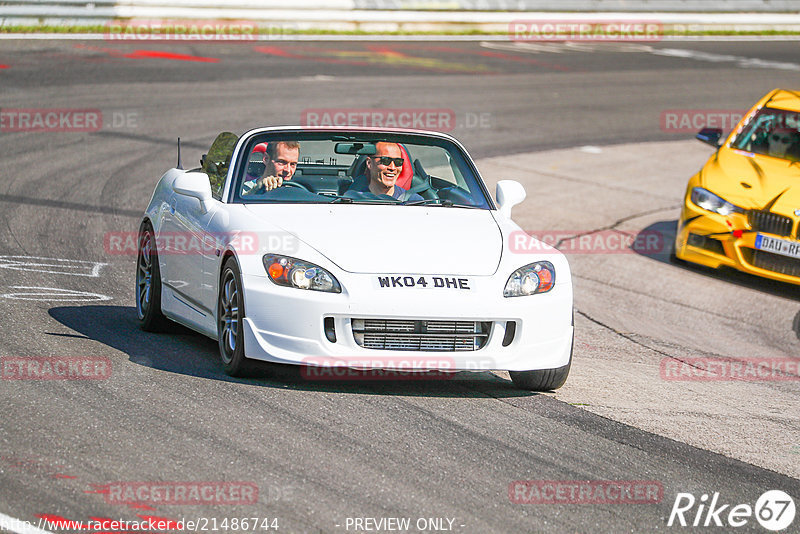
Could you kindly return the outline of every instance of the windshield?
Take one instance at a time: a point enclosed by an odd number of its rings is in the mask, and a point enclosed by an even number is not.
[[[790,161],[800,161],[800,113],[770,108],[763,108],[752,117],[733,141],[731,147],[737,149]]]
[[[252,137],[246,145],[242,162],[238,167],[233,201],[248,203],[320,203],[375,204],[413,206],[420,205],[490,209],[491,205],[484,187],[467,155],[451,141],[424,135],[334,132],[291,132],[282,134],[272,132]]]

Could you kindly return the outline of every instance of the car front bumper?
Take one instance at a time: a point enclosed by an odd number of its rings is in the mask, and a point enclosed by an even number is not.
[[[790,236],[778,235],[752,228],[746,214],[736,213],[725,216],[710,212],[697,207],[687,198],[683,207],[676,234],[676,256],[680,259],[713,268],[725,266],[758,276],[793,284],[800,284],[800,260],[756,249],[756,240],[759,233],[779,239],[799,242],[794,233]]]
[[[376,275],[352,275],[340,281],[345,289],[340,295],[275,286],[265,276],[243,275],[246,315],[244,321],[245,353],[248,358],[279,363],[328,366],[424,370],[512,370],[516,371],[557,368],[569,364],[573,337],[571,281],[563,281],[546,293],[522,297],[504,298],[497,277],[473,277],[471,291],[420,289],[375,289],[374,282]],[[353,319],[375,319],[429,321],[469,321],[490,323],[488,338],[480,349],[467,351],[391,350],[365,348],[357,343],[353,331]],[[335,343],[330,340],[325,331],[325,318],[336,333]],[[513,339],[506,335],[511,321],[515,324]]]

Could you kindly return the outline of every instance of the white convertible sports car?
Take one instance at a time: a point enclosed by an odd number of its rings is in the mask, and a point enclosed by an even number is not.
[[[245,374],[253,360],[300,365],[305,369],[386,369],[416,371],[508,370],[518,388],[549,391],[563,385],[570,370],[573,343],[573,296],[570,270],[565,256],[545,244],[514,251],[511,235],[522,231],[511,219],[511,208],[526,198],[522,185],[512,181],[499,181],[494,202],[469,155],[459,142],[445,134],[413,130],[279,127],[251,130],[240,138],[231,133],[221,133],[195,170],[172,168],[160,178],[139,229],[136,283],[138,317],[144,330],[156,331],[169,319],[218,340],[224,370],[231,375]]]

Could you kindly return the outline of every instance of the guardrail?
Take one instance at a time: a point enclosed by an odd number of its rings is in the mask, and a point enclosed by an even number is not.
[[[652,21],[663,25],[666,31],[706,31],[711,29],[729,31],[800,30],[800,0],[563,0],[556,2],[549,0],[233,0],[225,3],[213,0],[0,0],[0,25],[98,25],[121,19],[181,19],[246,20],[274,27],[278,24],[289,31],[323,30],[381,32],[408,31],[413,32],[458,31],[508,32],[510,23],[517,20],[558,21]]]
[[[777,13],[800,12],[800,0],[561,0],[557,3],[550,0],[233,0],[225,2],[217,0],[13,0],[1,2],[0,7],[20,6],[56,8],[60,6],[82,7],[87,11],[91,11],[97,6],[109,6],[124,9],[144,9],[150,7],[175,7],[183,9],[197,9],[222,8],[260,10],[281,9],[366,10],[461,11],[569,12],[627,12],[740,13],[744,12],[767,13]]]
[[[575,12],[773,12],[800,12],[800,1],[796,0],[560,0],[556,2],[549,0],[353,0],[354,9],[424,10],[429,9],[439,10],[498,11]]]

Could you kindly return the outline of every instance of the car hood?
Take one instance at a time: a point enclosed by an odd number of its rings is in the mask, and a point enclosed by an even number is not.
[[[761,155],[752,155],[748,153],[723,147],[706,165],[703,172],[703,186],[718,195],[733,203],[746,209],[761,209],[768,208],[774,212],[794,217],[794,211],[800,209],[800,163],[792,164],[788,161]]]
[[[247,204],[247,209],[255,216],[292,234],[322,254],[344,271],[359,273],[423,273],[481,275],[492,275],[497,269],[502,253],[502,236],[498,226],[489,210],[448,207],[406,206],[381,205],[377,206],[344,204],[340,205],[266,204]]]

